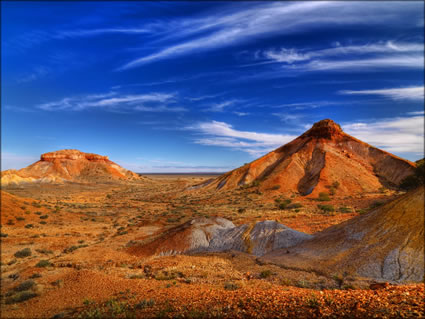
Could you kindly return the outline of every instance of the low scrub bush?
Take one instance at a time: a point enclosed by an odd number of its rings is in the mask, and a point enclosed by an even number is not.
[[[351,213],[352,211],[352,209],[348,207],[339,207],[339,211],[342,213]]]
[[[155,301],[152,299],[145,299],[143,300],[142,300],[136,304],[135,303],[135,308],[138,309],[142,309],[154,306],[155,305]]]
[[[47,260],[41,260],[36,264],[36,268],[37,267],[41,268],[50,266],[52,264]]]
[[[287,204],[286,209],[295,209],[303,207],[303,205],[299,203],[293,203],[288,205]]]
[[[31,256],[32,253],[30,248],[25,248],[21,250],[16,252],[14,255],[16,258],[23,258]]]
[[[326,192],[320,192],[318,198],[319,201],[330,201],[331,199],[329,198],[329,194]]]
[[[225,290],[229,290],[231,291],[236,290],[240,288],[237,284],[231,282],[227,282],[226,284],[225,282],[224,288]]]
[[[272,275],[272,271],[270,270],[265,270],[260,273],[260,278],[264,278],[263,279],[270,277]]]
[[[279,202],[279,207],[278,205],[279,209],[283,210],[288,208],[286,207],[293,202],[292,201],[291,199],[290,199],[285,199]]]
[[[31,299],[39,295],[35,293],[27,291],[23,291],[23,292],[18,293],[7,298],[6,297],[5,303],[8,304],[13,304],[23,302],[27,300]]]
[[[14,291],[19,292],[25,291],[30,289],[34,287],[37,284],[32,280],[26,280],[13,289]]]
[[[317,207],[324,212],[334,212],[335,210],[334,206],[332,205],[320,205],[320,203]]]

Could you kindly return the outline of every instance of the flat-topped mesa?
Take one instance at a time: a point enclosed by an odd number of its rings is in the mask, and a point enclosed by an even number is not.
[[[50,162],[54,160],[82,160],[84,159],[90,161],[107,161],[109,160],[108,156],[103,156],[91,153],[85,153],[78,150],[70,149],[65,149],[63,150],[46,153],[41,155],[40,160],[42,161],[46,161]]]
[[[345,134],[341,128],[340,125],[329,119],[325,119],[315,123],[312,127],[312,128],[305,132],[301,137],[310,137],[328,139]]]

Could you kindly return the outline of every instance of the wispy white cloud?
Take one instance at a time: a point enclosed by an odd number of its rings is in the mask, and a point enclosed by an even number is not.
[[[208,108],[204,111],[217,112],[222,112],[227,108],[234,105],[234,104],[238,102],[238,100],[237,100],[233,99],[235,100],[230,100],[217,103],[210,104]]]
[[[223,95],[223,92],[222,94],[206,95],[195,97],[187,97],[187,99],[193,102],[201,101],[203,100],[216,98],[217,97]]]
[[[49,67],[45,66],[37,66],[29,73],[23,75],[17,79],[17,82],[20,83],[24,83],[33,81],[41,77],[42,77],[51,72],[51,70]]]
[[[345,60],[339,60],[335,61],[331,60],[314,60],[305,64],[293,65],[285,67],[287,70],[310,71],[345,71],[347,70],[360,72],[369,70],[381,70],[391,68],[423,69],[424,65],[424,58],[423,54],[410,54],[408,55],[396,55],[388,57],[360,58],[352,58]]]
[[[142,94],[124,95],[112,91],[110,93],[89,95],[74,97],[67,97],[57,101],[37,105],[36,107],[42,110],[49,111],[58,111],[62,110],[75,111],[80,111],[88,109],[100,109],[112,111],[130,111],[153,112],[179,112],[186,111],[186,108],[175,106],[175,95],[167,93],[154,93]]]
[[[306,114],[299,114],[281,113],[272,113],[272,115],[276,116],[283,122],[289,122],[294,123],[292,122],[297,122],[307,116]]]
[[[195,139],[194,143],[205,145],[218,146],[225,147],[246,152],[254,156],[262,155],[296,138],[294,135],[278,134],[261,133],[246,131],[235,130],[231,125],[223,122],[215,121],[209,122],[202,122],[190,127],[185,128],[191,130],[206,136],[204,137]]]
[[[424,59],[423,54],[424,48],[422,43],[407,43],[388,41],[386,42],[370,43],[359,45],[351,45],[343,46],[339,44],[330,48],[314,50],[305,50],[293,48],[282,48],[278,50],[271,49],[255,53],[255,58],[260,61],[259,64],[270,63],[278,63],[282,65],[283,70],[304,71],[329,71],[350,70],[361,71],[373,69],[394,68],[412,68],[423,69],[424,65]]]
[[[152,33],[153,29],[148,26],[143,26],[145,27],[133,28],[118,27],[112,28],[86,29],[65,30],[57,32],[57,33],[51,36],[54,38],[59,39],[79,37],[86,37],[97,36],[107,34],[126,34],[131,35],[136,34],[143,34]]]
[[[405,100],[424,101],[424,86],[415,86],[417,87],[393,88],[382,89],[368,90],[345,90],[339,91],[340,94],[353,95],[376,95],[381,96],[395,100]]]
[[[424,118],[422,114],[421,115],[387,118],[374,121],[357,121],[343,124],[342,126],[345,132],[376,147],[383,149],[389,152],[403,154],[409,153],[422,156],[424,152]],[[229,124],[222,122],[213,121],[209,122],[202,122],[186,128],[204,136],[194,139],[194,143],[203,145],[224,147],[232,149],[246,152],[253,156],[260,156],[285,144],[295,139],[299,135],[285,134],[260,133],[249,131],[243,131],[235,129]],[[289,114],[284,120],[300,120],[299,116],[292,116]],[[303,125],[306,130],[310,128],[312,124]]]
[[[329,101],[317,101],[315,102],[306,102],[290,103],[286,103],[269,106],[267,107],[274,108],[288,108],[296,110],[314,109],[327,106],[332,106],[345,104],[345,102]]]
[[[400,21],[408,15],[414,15],[416,10],[421,10],[421,5],[409,3],[402,3],[394,2],[383,5],[377,2],[316,1],[318,2],[295,2],[291,3],[279,2],[245,5],[242,10],[240,6],[234,6],[230,9],[218,12],[211,12],[207,17],[198,17],[171,22],[172,34],[162,38],[168,43],[175,39],[193,36],[192,38],[168,46],[158,51],[133,60],[120,67],[119,70],[124,70],[163,59],[173,58],[195,52],[217,49],[243,42],[252,41],[259,37],[269,37],[276,34],[284,34],[301,32],[313,28],[319,28],[331,25],[385,25]],[[293,53],[291,58],[297,60],[303,56]],[[417,21],[409,21],[403,20],[404,23],[416,25]]]
[[[422,43],[396,43],[392,41],[386,41],[388,42],[370,43],[359,45],[351,45],[343,46],[338,43],[338,45],[327,49],[311,50],[302,50],[294,48],[281,48],[278,50],[272,49],[266,50],[261,53],[256,52],[257,59],[265,59],[271,62],[277,62],[291,64],[296,62],[316,59],[321,58],[326,58],[340,56],[364,55],[372,53],[383,53],[387,54],[391,53],[416,52],[423,52],[424,48]]]
[[[411,153],[423,156],[424,152],[424,116],[406,116],[404,117],[381,119],[374,121],[358,121],[351,123],[347,123],[342,126],[345,132],[351,135],[376,147],[381,148],[387,151],[395,153]]]
[[[425,113],[425,111],[423,110],[421,111],[416,111],[406,113],[409,115],[424,115]]]
[[[234,111],[233,114],[234,114],[241,117],[250,115],[250,113],[248,112],[242,112]]]

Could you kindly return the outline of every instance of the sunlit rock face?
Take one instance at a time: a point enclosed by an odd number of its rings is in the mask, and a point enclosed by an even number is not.
[[[340,126],[331,120],[327,119],[316,123],[307,131],[296,139],[252,162],[222,175],[212,182],[201,186],[206,190],[223,191],[254,185],[262,192],[270,192],[286,194],[299,194],[305,196],[316,197],[321,192],[329,192],[329,188],[333,185],[339,185],[335,190],[335,196],[349,196],[377,191],[383,187],[396,188],[405,177],[412,174],[416,164],[400,158],[361,141],[343,132]]]

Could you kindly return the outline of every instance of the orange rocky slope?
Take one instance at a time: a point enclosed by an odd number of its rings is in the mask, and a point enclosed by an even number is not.
[[[365,143],[343,132],[340,126],[331,120],[326,119],[314,124],[312,128],[294,140],[256,160],[221,176],[206,186],[207,189],[223,190],[236,188],[246,185],[258,185],[261,190],[273,190],[283,193],[298,193],[302,195],[316,195],[320,192],[328,191],[334,182],[339,182],[336,191],[336,195],[345,195],[362,194],[366,192],[376,192],[383,186],[387,187],[396,186],[407,176],[412,174],[415,167],[414,163],[400,158]]]
[[[388,203],[369,213],[357,217],[318,233],[311,239],[303,242],[297,246],[290,249],[290,254],[285,250],[277,250],[264,256],[264,261],[278,264],[289,268],[294,267],[298,269],[314,269],[328,273],[351,274],[365,277],[398,282],[413,281],[423,281],[424,277],[424,188],[423,186]]]
[[[9,170],[2,172],[1,185],[28,183],[29,182],[37,182],[56,183],[66,181],[83,182],[101,180],[120,180],[137,179],[141,178],[137,174],[125,169],[108,159],[108,157],[90,153],[86,153],[76,150],[65,149],[59,151],[42,154],[39,161],[25,168],[18,170]]]

